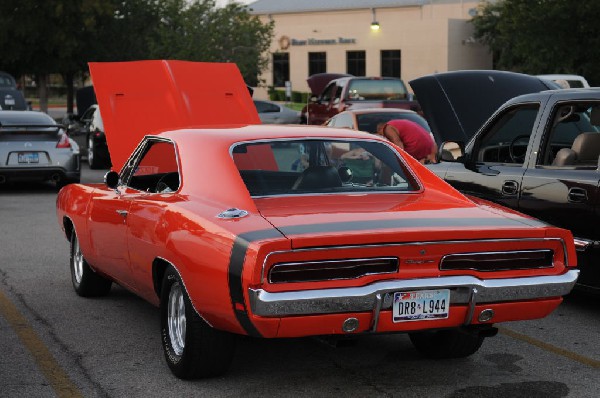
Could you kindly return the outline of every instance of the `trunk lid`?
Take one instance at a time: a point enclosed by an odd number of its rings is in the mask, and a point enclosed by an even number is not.
[[[466,198],[457,201],[456,197],[440,198],[445,194],[438,192],[433,194],[417,195],[388,195],[384,194],[364,195],[333,195],[325,197],[297,198],[289,197],[256,199],[256,203],[261,215],[283,234],[291,240],[293,249],[313,247],[374,244],[402,242],[496,238],[505,238],[544,237],[543,223],[525,216],[475,204]]]

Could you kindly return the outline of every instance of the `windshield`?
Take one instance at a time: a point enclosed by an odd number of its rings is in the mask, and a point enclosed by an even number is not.
[[[419,189],[417,182],[393,149],[384,143],[364,140],[336,140],[317,139],[313,140],[280,140],[269,142],[242,143],[235,146],[232,151],[234,161],[251,196],[290,195],[313,193],[386,192],[411,192]]]
[[[346,99],[355,100],[403,100],[407,98],[407,91],[403,82],[398,79],[382,79],[378,80],[374,79],[352,79],[349,84],[347,95]]]

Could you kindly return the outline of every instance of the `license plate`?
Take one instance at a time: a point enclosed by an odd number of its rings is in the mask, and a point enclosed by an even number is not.
[[[5,105],[15,105],[15,100],[11,98],[5,98]]]
[[[450,291],[447,289],[439,290],[428,290],[401,292],[394,293],[393,306],[393,322],[397,322],[423,320],[431,320],[448,318],[450,302]]]
[[[18,153],[18,163],[39,163],[39,154],[36,152],[22,152]]]

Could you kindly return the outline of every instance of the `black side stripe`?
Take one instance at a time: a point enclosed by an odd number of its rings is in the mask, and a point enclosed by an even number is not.
[[[232,306],[236,318],[248,335],[255,337],[261,337],[260,333],[252,323],[248,315],[247,307],[244,298],[242,279],[243,267],[248,247],[253,241],[278,237],[282,237],[281,233],[274,229],[266,230],[256,231],[239,235],[235,240],[230,257],[229,268],[229,287]]]

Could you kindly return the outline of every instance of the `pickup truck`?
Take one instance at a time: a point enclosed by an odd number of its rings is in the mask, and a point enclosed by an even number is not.
[[[459,90],[460,85],[439,82],[445,77],[436,75],[434,84],[425,84],[423,80],[410,83],[422,102],[425,115],[435,133],[444,135],[444,126],[453,130],[450,135],[467,138],[443,144],[440,149],[441,162],[430,166],[431,170],[462,192],[501,204],[556,226],[571,230],[578,250],[578,262],[581,272],[578,282],[579,288],[600,292],[600,215],[600,88],[565,89],[541,91],[535,88],[537,77],[513,74],[515,86],[523,90],[522,80],[535,84],[524,90],[532,92],[511,98],[487,117],[478,112],[480,103],[502,100],[497,91],[509,90],[511,77],[500,87],[478,85],[478,90],[464,82],[474,92],[479,91],[481,96],[464,97],[464,90]],[[482,126],[472,133],[467,128],[461,131],[461,126],[472,126],[475,117],[484,119]],[[496,72],[478,72],[483,76],[488,75],[487,81],[497,81]],[[438,90],[437,101],[431,94]],[[462,98],[452,97],[462,91]],[[456,150],[453,156],[449,148]]]
[[[307,81],[312,92],[310,101],[301,112],[301,124],[321,125],[329,119],[342,111],[361,108],[398,108],[416,111],[420,110],[418,102],[413,100],[402,80],[397,78],[363,77],[357,77],[349,75],[333,74],[318,74],[310,77]]]

